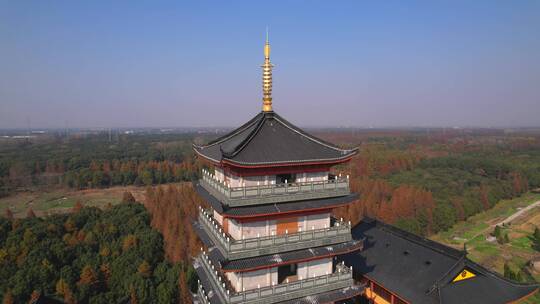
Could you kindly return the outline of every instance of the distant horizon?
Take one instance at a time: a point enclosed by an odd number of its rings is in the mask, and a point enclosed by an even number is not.
[[[459,1],[392,3],[367,3],[354,1],[326,2],[311,1],[260,3],[249,2],[219,3],[109,2],[105,1],[48,3],[32,0],[0,3],[0,67],[0,128],[101,128],[136,128],[182,126],[202,127],[239,126],[260,111],[262,105],[261,70],[266,25],[270,27],[271,59],[275,65],[273,91],[274,109],[288,120],[301,127],[374,127],[378,128],[437,127],[515,128],[540,126],[540,1]]]
[[[461,126],[437,125],[382,125],[374,126],[360,125],[356,126],[340,125],[309,125],[297,124],[293,121],[289,121],[301,128],[312,129],[351,129],[368,130],[372,129],[395,130],[422,129],[491,129],[495,130],[510,129],[540,129],[540,124],[536,125],[515,125],[499,126],[465,125]],[[0,131],[7,131],[16,130],[27,131],[29,128],[31,131],[54,130],[106,130],[110,129],[117,130],[140,129],[193,129],[197,130],[214,129],[222,129],[227,130],[234,129],[240,126],[241,124],[236,125],[215,125],[199,126],[179,125],[175,126],[171,125],[161,125],[133,126],[128,125],[122,126],[117,125],[105,126],[52,126],[48,127],[42,126],[18,127],[0,127]],[[247,122],[250,117],[244,121]]]

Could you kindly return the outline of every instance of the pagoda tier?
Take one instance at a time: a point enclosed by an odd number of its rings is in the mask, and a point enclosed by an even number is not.
[[[226,135],[215,140],[205,145],[194,145],[194,149],[197,154],[216,165],[234,169],[241,174],[246,172],[238,169],[243,168],[271,170],[276,170],[275,167],[287,167],[286,172],[293,172],[296,166],[328,166],[348,161],[351,157],[357,153],[358,149],[342,149],[306,133],[290,123],[273,111],[267,112],[262,111],[245,124]],[[256,170],[250,173],[260,175]]]
[[[194,186],[199,195],[203,198],[221,215],[230,218],[248,218],[290,213],[301,213],[309,211],[328,210],[348,204],[358,199],[358,195],[350,192],[348,175],[345,179],[338,176],[331,178],[320,178],[316,180],[287,180],[281,184],[271,183],[262,184],[260,182],[256,185],[234,187],[224,181],[228,178],[226,174],[219,178],[203,170],[203,178],[195,183]],[[265,176],[264,179],[275,179],[277,176]]]

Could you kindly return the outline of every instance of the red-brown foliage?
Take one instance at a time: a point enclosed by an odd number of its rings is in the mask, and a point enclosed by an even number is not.
[[[421,215],[425,217],[429,230],[433,220],[432,216],[435,205],[431,192],[409,185],[402,185],[396,188],[392,188],[388,183],[380,179],[370,179],[365,178],[351,180],[352,191],[360,193],[360,199],[345,207],[336,209],[334,213],[337,217],[341,217],[355,224],[360,221],[363,216],[374,217],[391,224],[400,219],[411,219],[420,217]]]
[[[36,216],[32,208],[28,208],[26,215],[27,218],[35,218]]]
[[[79,201],[78,200],[72,209],[73,214],[74,213],[78,213],[83,207],[83,204]]]
[[[194,191],[190,183],[183,183],[178,185],[169,185],[152,188],[147,188],[146,195],[145,205],[151,216],[151,225],[156,229],[162,233],[164,239],[165,253],[167,258],[173,262],[189,262],[189,257],[197,254],[200,250],[201,244],[192,227],[192,221],[198,216],[198,207],[205,203]]]

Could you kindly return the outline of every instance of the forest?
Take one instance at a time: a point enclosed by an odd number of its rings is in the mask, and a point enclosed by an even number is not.
[[[374,138],[362,138],[360,142],[361,153],[348,165],[336,169],[352,175],[351,187],[361,195],[359,201],[338,211],[338,215],[356,222],[363,216],[375,217],[420,235],[428,235],[446,230],[456,223],[491,207],[500,200],[519,196],[529,190],[540,187],[540,137],[527,134],[509,136],[502,134],[464,134],[458,133],[429,137],[425,135],[411,134],[407,136],[381,135]],[[353,136],[347,137],[340,136],[338,140],[349,143],[359,139]],[[335,135],[331,134],[326,136],[330,140]]]
[[[203,164],[191,153],[191,142],[201,140],[201,134],[148,134],[123,136],[112,142],[103,134],[83,138],[55,139],[38,142],[21,141],[0,146],[0,178],[3,195],[44,187],[63,187],[71,189],[106,188],[117,185],[137,185],[145,188],[145,196],[140,205],[127,195],[122,204],[97,208],[77,206],[71,213],[37,218],[30,209],[25,219],[14,219],[7,208],[5,217],[0,220],[0,291],[4,299],[12,299],[12,303],[27,302],[31,297],[41,294],[71,303],[105,303],[129,300],[134,303],[146,303],[147,299],[155,297],[159,303],[188,302],[195,279],[190,259],[200,251],[201,245],[190,223],[197,215],[197,207],[205,204],[193,190],[190,181],[196,179]],[[530,190],[540,187],[540,132],[518,132],[508,134],[500,130],[436,130],[428,132],[415,130],[361,130],[352,132],[340,130],[315,130],[317,136],[344,147],[359,146],[360,152],[350,163],[334,167],[334,173],[350,174],[352,190],[360,194],[359,200],[335,211],[335,216],[358,222],[365,216],[375,217],[415,233],[426,236],[447,230],[455,224],[492,207],[501,200],[518,197]]]
[[[197,168],[191,153],[192,134],[155,134],[125,135],[119,136],[113,141],[106,133],[93,135],[83,136],[73,136],[69,138],[55,136],[31,141],[24,140],[0,143],[0,197],[8,195],[19,189],[30,189],[41,186],[65,186],[76,189],[99,188],[121,185],[150,185],[192,180],[196,176]]]
[[[104,208],[104,210],[77,205],[70,214],[48,216],[44,218],[38,218],[31,215],[24,219],[14,219],[7,216],[0,219],[0,293],[4,303],[24,303],[41,296],[67,303],[146,303],[174,303],[190,292],[180,289],[195,284],[194,272],[189,264],[168,262],[164,255],[162,235],[150,227],[150,217],[144,206],[129,200],[121,204]],[[179,286],[179,276],[183,281]]]

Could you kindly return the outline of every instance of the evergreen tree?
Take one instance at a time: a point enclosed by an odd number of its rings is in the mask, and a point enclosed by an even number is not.
[[[540,229],[537,227],[536,226],[533,234],[531,237],[532,245],[531,245],[533,249],[537,250],[535,251],[540,251]]]
[[[516,276],[515,272],[511,269],[508,263],[505,263],[504,266],[504,277],[515,281],[516,280]]]

